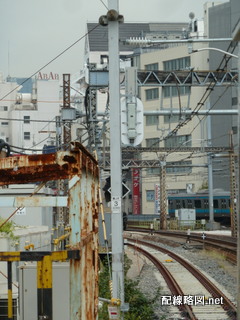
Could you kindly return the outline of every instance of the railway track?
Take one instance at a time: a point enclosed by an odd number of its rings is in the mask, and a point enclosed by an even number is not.
[[[193,241],[198,242],[204,244],[204,245],[206,249],[210,249],[221,252],[226,258],[226,259],[235,264],[237,263],[237,245],[236,238],[225,236],[205,234],[206,237],[203,240],[202,234],[196,233],[191,233],[190,239]],[[187,232],[169,231],[157,231],[153,231],[155,235],[159,235],[159,237],[164,236],[169,237],[173,237],[185,239],[186,242],[187,240]],[[138,232],[149,233],[149,230],[137,228],[130,228],[132,229],[128,229],[128,231],[134,231]]]
[[[201,320],[212,319],[217,320],[236,319],[236,307],[224,293],[220,290],[202,273],[196,268],[181,257],[170,251],[157,245],[142,240],[125,237],[128,241],[128,245],[145,255],[148,259],[152,261],[157,268],[161,273],[171,291],[171,296],[167,296],[168,299],[175,299],[176,306],[178,307],[182,317],[185,319]],[[168,264],[168,269],[157,257],[159,252],[166,256],[159,259],[164,261],[164,259],[171,257],[171,260],[167,260],[174,262]],[[154,255],[149,252],[149,248],[155,249]],[[147,251],[139,246],[139,245],[148,247]]]

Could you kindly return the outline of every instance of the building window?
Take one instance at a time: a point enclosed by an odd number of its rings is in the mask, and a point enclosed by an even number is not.
[[[182,70],[188,69],[190,66],[190,57],[182,57],[184,58],[180,58],[166,61],[163,62],[164,71]]]
[[[4,126],[8,126],[9,122],[1,122],[1,125]]]
[[[153,202],[154,200],[154,190],[146,190],[146,200],[149,201]]]
[[[164,123],[175,123],[179,122],[179,115],[164,115]]]
[[[195,208],[201,208],[201,200],[194,200],[194,204]]]
[[[153,167],[151,168],[147,168],[147,175],[159,175],[160,173],[160,168],[158,167]]]
[[[233,97],[232,100],[232,104],[233,106],[238,104],[238,97]]]
[[[8,111],[8,106],[0,106],[0,111]]]
[[[145,70],[149,71],[158,70],[159,70],[159,64],[157,63],[151,63],[153,64],[149,64],[145,65]]]
[[[233,126],[232,129],[233,134],[237,134],[238,130],[237,126]]]
[[[146,126],[157,125],[159,124],[159,117],[157,116],[152,115],[148,115],[147,117],[146,115]]]
[[[179,173],[191,173],[192,171],[192,166],[191,168],[192,162],[193,161],[181,161],[177,162],[168,162],[167,164],[166,173],[172,174]]]
[[[30,140],[30,132],[24,132],[24,140]]]
[[[168,138],[164,141],[165,145],[165,148],[172,148],[184,146],[190,147],[191,145],[191,135],[181,135],[179,136],[173,136]]]
[[[25,124],[29,124],[30,122],[30,116],[24,116],[24,122]]]
[[[164,115],[164,123],[178,123],[180,119],[180,115]],[[191,115],[184,115],[185,118],[183,119],[190,119],[191,117]]]
[[[100,58],[100,63],[103,64],[108,64],[109,60],[109,59],[108,55],[101,55]]]
[[[151,139],[146,139],[146,147],[149,148],[154,148],[159,147],[159,138],[149,138]]]
[[[185,95],[190,94],[191,89],[190,86],[166,86],[168,87],[163,87],[163,94],[164,98],[172,97],[180,95]]]
[[[146,100],[154,100],[159,98],[159,89],[157,88],[153,88],[155,89],[149,89],[145,90],[146,98]]]
[[[165,61],[163,63],[163,67],[164,71],[184,70],[191,68],[190,67],[190,57],[184,57],[182,58]],[[168,87],[163,87],[163,95],[165,98],[169,97],[173,96],[172,97],[180,95],[186,95],[190,93],[190,87],[188,86],[178,86],[180,87],[174,86],[170,86]]]

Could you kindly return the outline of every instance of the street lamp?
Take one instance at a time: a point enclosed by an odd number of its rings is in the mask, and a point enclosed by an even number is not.
[[[189,47],[189,54],[198,52],[208,50],[218,51],[225,54],[226,55],[230,56],[231,57],[238,58],[238,56],[228,52],[220,49],[218,48],[207,47],[205,48],[201,48],[193,50],[192,47]]]

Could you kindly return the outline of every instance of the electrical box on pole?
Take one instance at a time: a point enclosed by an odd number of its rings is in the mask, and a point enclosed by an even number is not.
[[[126,69],[125,93],[125,97],[121,98],[121,140],[124,145],[128,145],[135,146],[139,145],[143,139],[143,105],[140,99],[137,98],[137,69],[133,67]]]

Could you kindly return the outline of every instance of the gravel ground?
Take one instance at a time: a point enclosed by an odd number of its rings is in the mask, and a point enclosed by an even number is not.
[[[203,250],[196,249],[190,245],[185,245],[174,248],[164,244],[160,245],[186,258],[193,264],[197,267],[204,273],[205,272],[218,282],[225,294],[232,299],[233,303],[237,301],[233,298],[237,296],[237,267],[233,265],[216,254]],[[153,265],[144,263],[139,278],[140,279],[139,286],[140,290],[150,298],[153,298],[157,292],[156,279],[153,273],[156,269]],[[154,320],[164,320],[162,319],[171,320],[177,320],[182,319],[176,316],[175,317],[171,316],[170,319],[168,315],[169,306],[161,306],[161,302],[160,297],[154,307],[156,316]]]

